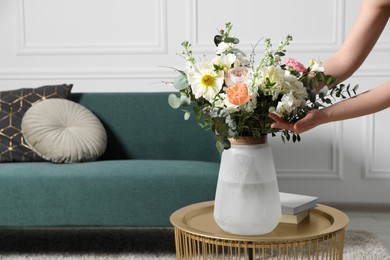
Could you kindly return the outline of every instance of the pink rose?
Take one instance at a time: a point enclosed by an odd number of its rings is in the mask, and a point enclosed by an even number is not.
[[[300,73],[304,73],[308,71],[307,70],[303,64],[292,58],[288,58],[285,63],[287,66]]]
[[[243,83],[247,82],[250,78],[251,76],[251,72],[249,68],[245,67],[238,67],[236,68],[231,69],[226,73],[225,74],[225,83],[227,87],[231,87],[238,83]]]

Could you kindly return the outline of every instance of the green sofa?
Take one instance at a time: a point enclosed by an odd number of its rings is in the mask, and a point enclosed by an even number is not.
[[[192,203],[214,199],[219,167],[220,155],[216,150],[214,137],[212,131],[205,131],[198,126],[195,117],[186,122],[181,111],[170,108],[167,102],[168,93],[76,93],[71,95],[71,99],[90,109],[102,122],[107,132],[108,142],[106,151],[98,161],[70,164],[56,164],[49,162],[0,163],[0,226],[5,227],[170,227],[169,215],[179,208]]]

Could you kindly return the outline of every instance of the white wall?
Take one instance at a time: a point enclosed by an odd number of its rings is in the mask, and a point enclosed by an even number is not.
[[[212,40],[218,29],[223,28],[225,22],[231,21],[234,25],[233,32],[241,41],[240,47],[249,53],[252,45],[262,37],[270,37],[277,43],[290,33],[295,38],[288,50],[289,56],[305,61],[314,58],[324,59],[338,49],[352,24],[359,8],[359,0],[298,0],[294,1],[270,0],[257,1],[249,0],[234,1],[230,0],[146,0],[140,1],[118,0],[0,0],[0,90],[60,83],[74,83],[74,92],[135,91],[139,92],[160,91],[173,91],[162,81],[171,81],[175,75],[174,71],[161,66],[183,67],[185,62],[177,55],[181,50],[180,42],[187,39],[193,43],[194,55],[211,54],[214,47]],[[390,140],[388,136],[390,111],[384,111],[375,115],[322,126],[302,135],[303,142],[283,144],[279,137],[271,140],[281,190],[316,195],[323,201],[346,202],[390,203],[390,169],[389,150]],[[360,84],[360,92],[388,79],[390,72],[390,28],[387,28],[373,52],[364,64],[348,82]]]

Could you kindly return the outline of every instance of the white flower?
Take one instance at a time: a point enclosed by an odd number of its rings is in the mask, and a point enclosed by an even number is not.
[[[260,87],[263,92],[267,95],[272,95],[274,101],[278,98],[280,94],[284,94],[288,90],[288,86],[285,82],[285,77],[287,76],[285,71],[279,67],[272,65],[271,66],[262,68],[261,71],[261,81],[262,83]],[[267,86],[266,86],[267,82],[271,83],[273,87]]]
[[[310,62],[310,71],[313,72],[324,72],[323,62],[312,59]]]
[[[194,64],[192,62],[188,61],[186,61],[186,70],[189,71],[193,69]]]
[[[283,95],[276,108],[276,113],[280,115],[281,116],[286,115],[284,116],[289,116],[296,113],[298,109],[302,107],[305,104],[303,99],[301,99],[301,97],[295,95],[297,94],[301,94],[298,92],[294,92],[296,91],[292,90],[287,93]]]
[[[232,129],[230,130],[235,131],[237,126],[236,125],[236,124],[233,119],[232,119],[230,115],[228,115],[227,117],[226,115],[225,121],[227,125],[228,123],[229,129]]]
[[[215,50],[215,53],[219,55],[222,54],[227,51],[231,48],[231,44],[225,43],[226,42],[221,42],[221,44],[220,42]]]
[[[232,104],[228,101],[227,94],[225,93],[221,93],[215,97],[211,102],[213,105],[213,107],[221,109],[221,116],[226,116],[235,112],[239,111],[239,106]]]
[[[278,104],[276,111],[279,115],[287,115],[289,116],[296,112],[299,108],[303,107],[306,103],[307,92],[302,82],[300,81],[294,76],[290,74],[286,74],[285,79],[283,83],[287,91],[284,92],[281,100]]]
[[[307,96],[308,95],[306,89],[301,81],[297,80],[299,79],[291,75],[285,77],[285,83],[288,87],[293,93],[294,97],[297,99],[304,100]]]
[[[280,115],[290,115],[292,111],[293,112],[295,108],[294,103],[295,100],[293,94],[292,96],[292,92],[290,92],[284,95],[283,96],[280,102],[278,102],[278,104],[276,108],[276,112]]]
[[[271,66],[262,68],[261,70],[262,74],[262,78],[263,82],[265,82],[267,78],[272,83],[278,83],[276,82],[284,78],[285,72],[284,70],[279,67],[272,65]]]
[[[289,89],[291,90],[292,94],[297,101],[294,103],[296,107],[300,107],[304,105],[306,101],[307,95],[308,97],[306,89],[302,82],[298,80],[299,79],[295,77],[291,75],[292,76],[287,77],[286,81],[287,81],[289,85]]]
[[[247,83],[247,85],[250,85],[251,76],[252,74],[250,69],[246,67],[237,67],[227,71],[227,73],[225,73],[225,83],[227,87],[231,87],[236,84],[239,83]]]
[[[218,56],[214,58],[211,62],[216,65],[222,67],[223,67],[224,70],[227,70],[231,68],[232,64],[234,64],[236,60],[236,56],[234,54],[228,53],[230,54]]]
[[[192,91],[196,99],[202,97],[209,101],[213,99],[220,91],[222,87],[224,80],[224,71],[215,71],[212,63],[206,62],[199,62],[194,65],[193,69],[189,71],[188,76],[188,81],[191,86]]]

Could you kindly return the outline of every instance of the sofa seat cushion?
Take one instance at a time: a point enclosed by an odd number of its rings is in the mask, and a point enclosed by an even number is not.
[[[158,227],[170,226],[169,217],[176,209],[192,203],[214,199],[219,167],[218,163],[211,162],[168,160],[114,160],[110,161],[99,161],[74,164],[54,164],[46,162],[16,163],[2,165],[0,173],[0,209],[2,213],[0,220],[0,226],[15,227],[45,227],[54,226],[58,227],[77,226],[115,227],[120,226],[151,226]]]

